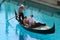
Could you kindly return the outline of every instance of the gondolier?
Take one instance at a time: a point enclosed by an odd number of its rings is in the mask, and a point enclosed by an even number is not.
[[[23,8],[24,10],[24,5],[21,5],[18,11],[19,21],[21,23],[23,23],[22,19],[23,20],[24,19]]]

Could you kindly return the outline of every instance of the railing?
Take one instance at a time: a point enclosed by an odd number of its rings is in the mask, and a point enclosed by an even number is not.
[[[53,3],[48,2],[43,0],[31,0],[38,3],[40,3],[53,7],[60,9],[60,6],[57,5],[57,0],[55,4]]]

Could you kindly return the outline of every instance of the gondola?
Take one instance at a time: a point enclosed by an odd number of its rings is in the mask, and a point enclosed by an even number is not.
[[[52,28],[51,28],[48,26],[43,26],[43,25],[38,27],[32,28],[28,28],[24,26],[24,25],[20,23],[25,30],[36,33],[41,34],[53,34],[55,31],[55,22],[54,24]],[[15,10],[15,17],[18,22],[19,22],[17,19],[17,14]]]

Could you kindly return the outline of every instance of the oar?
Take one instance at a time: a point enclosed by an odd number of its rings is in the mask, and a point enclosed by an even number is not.
[[[18,17],[16,11],[15,9],[15,11],[15,16],[9,19],[8,21],[14,18],[18,19],[16,18]]]
[[[15,18],[15,16],[9,19],[8,20],[8,21],[14,18]]]

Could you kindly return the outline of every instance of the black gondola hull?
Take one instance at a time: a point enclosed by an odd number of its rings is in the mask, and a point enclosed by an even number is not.
[[[51,34],[55,33],[55,25],[52,25],[54,26],[50,29],[46,30],[37,30],[30,28],[28,28],[24,27],[24,24],[23,27],[25,29],[28,31],[40,34]]]

